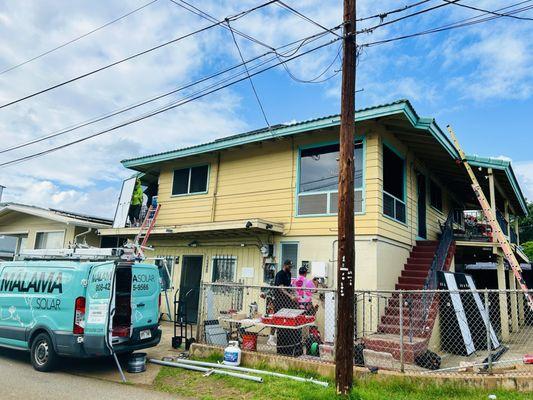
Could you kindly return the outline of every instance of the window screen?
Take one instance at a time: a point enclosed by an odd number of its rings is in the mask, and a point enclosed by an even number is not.
[[[208,165],[179,169],[174,171],[172,191],[172,195],[178,195],[200,193],[206,192],[207,188],[208,170]]]
[[[435,208],[441,211],[442,211],[443,207],[442,195],[442,191],[441,187],[437,185],[434,181],[430,181],[430,204]]]
[[[337,213],[339,157],[339,144],[332,144],[302,150],[300,156],[299,192],[298,201],[298,215],[314,215],[333,214]],[[355,205],[355,212],[361,212],[363,201],[363,143],[359,141],[354,144],[354,180],[355,196],[356,200]]]
[[[36,235],[35,249],[56,249],[63,248],[64,236],[64,232],[38,232]]]
[[[287,260],[291,260],[293,266],[291,269],[292,278],[297,277],[298,266],[297,268],[298,258],[298,243],[281,243],[281,260],[280,264],[283,264]]]

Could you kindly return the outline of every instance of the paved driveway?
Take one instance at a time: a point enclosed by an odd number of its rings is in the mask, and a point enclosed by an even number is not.
[[[90,369],[97,367],[99,363],[106,364],[108,368],[112,368],[112,360],[89,361],[86,365],[83,360],[65,360],[61,371],[52,373],[40,373],[34,370],[30,363],[28,353],[4,349],[0,349],[0,396],[1,400],[22,399],[57,400],[79,398],[84,399],[141,400],[161,400],[176,399],[176,397],[138,387],[85,377],[66,372],[75,370],[74,374],[83,373],[84,366]]]

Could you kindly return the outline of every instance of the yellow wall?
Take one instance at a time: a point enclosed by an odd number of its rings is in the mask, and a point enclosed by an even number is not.
[[[193,157],[163,164],[161,171],[159,191],[159,201],[162,206],[158,219],[158,225],[163,226],[253,218],[260,218],[284,224],[284,236],[337,236],[337,216],[295,216],[298,156],[299,147],[318,143],[336,141],[338,137],[338,129],[330,129],[278,140],[249,145],[206,156]],[[356,235],[377,235],[410,245],[417,239],[417,194],[415,170],[423,171],[428,179],[432,175],[395,136],[376,123],[367,123],[358,128],[358,136],[364,137],[364,148],[365,198],[364,213],[356,215]],[[383,143],[391,145],[406,158],[407,176],[406,223],[402,224],[384,216],[382,211],[383,203],[382,191],[383,175],[382,165]],[[210,164],[208,194],[171,197],[173,169],[205,164]],[[429,184],[428,183],[427,204],[428,239],[436,239],[440,223],[446,219],[450,202],[444,187],[444,209],[442,213],[429,206]]]

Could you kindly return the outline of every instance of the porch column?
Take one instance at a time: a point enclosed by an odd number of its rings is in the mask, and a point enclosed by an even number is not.
[[[509,237],[510,240],[510,234],[511,226],[510,221],[509,206],[509,202],[510,201],[506,200],[504,202],[504,217],[507,222],[507,232],[503,232]]]
[[[496,202],[495,185],[495,181],[492,168],[488,168],[489,191],[490,203],[493,215],[495,216],[496,214]]]
[[[507,296],[505,292],[499,293],[499,307],[500,311],[501,333],[502,339],[505,341],[509,340],[509,322]],[[506,290],[506,281],[504,261],[503,257],[501,255],[497,255],[497,270],[498,290]]]
[[[519,293],[515,292],[510,292],[511,315],[511,320],[512,332],[515,333],[519,330],[518,308],[518,297]],[[514,271],[510,270],[508,271],[509,287],[510,290],[516,290],[517,285],[516,284],[516,280],[513,272]]]
[[[516,235],[517,245],[520,245],[519,225],[517,217],[515,213],[514,222],[514,227]]]

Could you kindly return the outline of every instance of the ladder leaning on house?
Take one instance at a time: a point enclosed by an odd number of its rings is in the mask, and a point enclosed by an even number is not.
[[[134,240],[134,242],[138,250],[142,256],[143,251],[146,247],[148,240],[153,229],[155,225],[158,214],[160,209],[160,205],[158,204],[155,206],[151,205],[147,211],[146,215],[140,227],[139,231]]]
[[[455,147],[458,152],[460,157],[460,161],[464,166],[472,182],[472,187],[481,206],[486,219],[492,228],[493,236],[497,241],[501,247],[506,258],[510,265],[514,275],[518,282],[531,310],[533,311],[533,299],[522,276],[522,270],[518,261],[509,242],[505,236],[479,183],[472,169],[467,160],[464,152],[460,146],[458,140],[449,124],[447,127]]]

